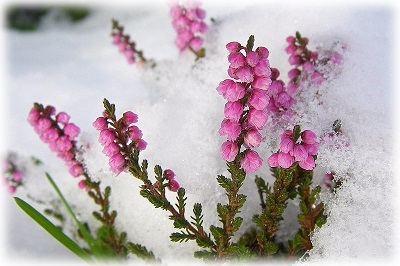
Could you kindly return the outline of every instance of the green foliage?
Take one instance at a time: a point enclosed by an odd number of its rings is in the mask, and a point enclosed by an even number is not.
[[[161,208],[165,210],[167,210],[169,205],[169,202],[154,195],[150,190],[146,189],[141,189],[140,194],[142,196],[145,198],[147,198],[149,202],[153,204],[155,207],[156,208]]]
[[[192,234],[183,232],[184,231],[179,231],[181,232],[175,232],[170,235],[170,240],[173,242],[180,242],[180,243],[184,241],[185,242],[189,241],[187,240],[192,240],[196,239],[196,236]]]
[[[252,51],[254,46],[254,42],[255,40],[254,35],[250,35],[249,39],[248,39],[246,47],[247,49],[247,51]]]
[[[144,260],[150,262],[155,263],[153,262],[161,263],[161,261],[160,259],[155,257],[154,253],[152,251],[148,251],[147,248],[139,244],[135,244],[131,242],[129,242],[125,244],[125,246],[130,252],[131,253]]]

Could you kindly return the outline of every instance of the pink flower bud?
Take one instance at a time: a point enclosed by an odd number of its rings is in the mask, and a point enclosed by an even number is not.
[[[233,52],[228,55],[228,60],[230,64],[231,62],[231,67],[234,68],[238,68],[242,66],[244,66],[245,62],[245,57],[242,53],[238,52]]]
[[[125,122],[127,125],[131,125],[133,123],[137,123],[138,121],[138,115],[130,111],[128,111],[123,114],[123,118]]]
[[[226,93],[224,96],[225,99],[231,102],[233,102],[238,101],[238,100],[243,98],[245,94],[245,88],[242,84],[234,82],[233,81],[233,85],[231,82],[229,87],[228,85],[226,88]]]
[[[54,142],[59,136],[59,135],[58,131],[54,128],[49,128],[44,131],[41,137],[41,141],[42,139],[45,143]]]
[[[289,63],[292,65],[299,65],[301,61],[300,57],[293,55],[292,54],[289,58]]]
[[[313,144],[317,142],[317,137],[315,133],[313,131],[309,130],[304,130],[301,134],[302,141],[307,144]]]
[[[118,153],[114,155],[109,159],[109,164],[113,172],[122,172],[125,165],[125,158],[119,153]]]
[[[293,44],[289,44],[285,49],[286,53],[289,54],[293,54],[296,49],[296,48]]]
[[[193,33],[189,30],[184,30],[186,31],[183,31],[178,35],[183,41],[187,43],[188,42],[194,37]]]
[[[271,69],[268,62],[264,60],[260,60],[257,65],[253,68],[253,71],[255,75],[261,77],[261,76],[265,76],[270,77],[271,75]]]
[[[305,62],[302,66],[303,70],[309,72],[314,72],[315,70],[315,68],[313,64],[309,61]]]
[[[119,34],[113,34],[113,41],[112,43],[116,45],[118,45],[121,41],[122,36]]]
[[[254,89],[249,100],[248,104],[252,107],[258,110],[263,110],[268,106],[270,99],[268,95],[262,90]]]
[[[106,146],[108,145],[115,140],[115,136],[113,131],[110,129],[103,129],[100,133],[99,139],[98,139],[101,145]]]
[[[180,187],[179,183],[175,180],[170,180],[168,184],[168,188],[173,192],[177,192]]]
[[[308,156],[308,152],[306,148],[302,145],[298,144],[296,144],[293,149],[293,156],[294,156],[296,161],[302,161],[306,160]]]
[[[267,59],[269,55],[269,50],[265,47],[259,46],[261,47],[257,47],[256,52],[259,56],[260,60],[263,59]]]
[[[23,175],[20,171],[16,171],[12,173],[12,177],[15,182],[20,183],[22,181]]]
[[[200,27],[199,32],[204,34],[205,33],[208,31],[208,27],[206,23],[202,22],[200,22]]]
[[[173,21],[173,26],[177,32],[180,32],[186,29],[190,22],[188,18],[186,16],[182,15]]]
[[[286,169],[290,167],[291,167],[294,162],[294,157],[287,153],[281,152],[279,152],[278,155],[278,162],[281,167]]]
[[[173,19],[177,19],[182,13],[182,8],[180,6],[176,4],[177,5],[173,5],[170,10],[170,15]]]
[[[317,60],[318,58],[318,52],[315,51],[311,53],[311,59],[313,60]]]
[[[298,87],[298,85],[297,84],[293,82],[289,82],[289,84],[287,86],[286,91],[289,95],[293,95],[294,94]]]
[[[198,51],[202,48],[203,40],[199,37],[195,37],[190,40],[189,44],[192,49],[197,52]]]
[[[253,88],[264,90],[267,90],[272,83],[272,81],[270,77],[268,76],[264,76],[258,77],[260,76],[256,76],[253,81],[252,84]]]
[[[35,127],[35,130],[37,130],[37,132],[41,134],[43,132],[47,129],[51,127],[52,125],[51,121],[49,119],[45,118],[40,118],[37,123]]]
[[[282,81],[273,81],[270,86],[268,91],[273,95],[276,95],[283,91],[284,86]]]
[[[33,126],[36,126],[40,117],[40,114],[38,110],[34,107],[30,110],[27,121]]]
[[[70,139],[66,136],[61,136],[56,140],[56,144],[57,150],[61,152],[65,152],[69,151],[72,147],[73,146]]]
[[[307,170],[311,170],[315,167],[315,163],[314,158],[310,155],[309,155],[306,160],[302,161],[299,162],[299,165],[302,169]]]
[[[85,189],[87,191],[91,190],[89,189],[91,188],[87,185],[85,180],[81,180],[78,184],[78,187],[81,189]]]
[[[232,121],[228,119],[224,119],[221,124],[221,128],[219,130],[219,134],[222,135],[227,135],[227,139],[230,141],[235,141],[240,134],[241,132],[241,127],[239,123]]]
[[[306,151],[310,154],[308,155],[316,155],[318,152],[318,147],[319,147],[318,143],[313,143],[315,144],[304,144],[304,147],[308,150]]]
[[[195,21],[190,22],[190,30],[194,35],[196,32],[200,32],[200,28],[201,28],[200,22],[195,20]]]
[[[130,126],[128,129],[129,134],[129,138],[133,141],[135,141],[141,139],[143,134],[142,135],[142,131],[136,126]]]
[[[236,101],[237,102],[228,102],[225,104],[224,113],[225,117],[233,121],[238,122],[243,112],[243,107],[240,103]]]
[[[251,68],[247,66],[243,66],[239,68],[238,68],[236,72],[236,74],[242,82],[250,83],[251,82],[254,80],[254,74]]]
[[[142,139],[140,139],[136,141],[136,148],[139,150],[145,150],[147,146],[147,142]]]
[[[246,57],[246,61],[249,66],[254,67],[258,64],[259,60],[259,56],[258,53],[257,53],[253,51],[249,51],[248,53],[247,51]]]
[[[63,130],[65,135],[69,136],[70,139],[73,139],[79,135],[80,131],[79,127],[72,123],[70,123],[65,125]]]
[[[294,44],[295,40],[296,40],[294,36],[289,36],[286,38],[286,42],[293,44]]]
[[[107,128],[107,120],[103,117],[98,117],[93,123],[92,125],[98,130],[102,130]]]
[[[248,130],[244,138],[244,143],[247,147],[251,148],[258,147],[260,144],[262,140],[262,135],[256,129],[252,128],[253,129]]]
[[[111,157],[117,153],[121,152],[120,151],[120,147],[117,143],[113,142],[111,142],[111,143],[104,147],[103,151],[102,151],[106,156]]]
[[[14,194],[16,190],[16,187],[14,186],[10,186],[8,187],[8,191],[10,194]]]
[[[196,8],[195,10],[197,18],[200,20],[203,20],[205,18],[206,14],[205,10],[204,10],[200,8]]]
[[[172,170],[168,169],[166,169],[165,171],[164,169],[164,174],[165,178],[169,180],[170,181],[174,179],[175,175],[175,174]]]
[[[300,71],[296,68],[292,69],[288,72],[288,75],[289,79],[293,79],[298,77],[300,75]]]
[[[236,70],[238,69],[234,68],[231,68],[233,67],[229,66],[228,71],[227,71],[229,76],[234,79],[239,79],[237,75],[236,74]]]
[[[278,159],[278,153],[273,153],[273,155],[272,153],[268,159],[268,163],[270,167],[277,167],[279,166]]]
[[[260,130],[261,129],[263,128],[268,118],[268,114],[264,111],[263,110],[259,110],[252,108],[250,108],[248,115],[248,123],[256,128]]]
[[[335,65],[340,64],[342,61],[342,57],[336,52],[332,53],[332,54],[328,56],[328,58],[330,61],[331,62]]]
[[[230,162],[231,161],[233,161],[238,153],[238,147],[236,143],[229,141],[227,141],[223,143],[221,147],[221,154],[223,159]]]
[[[120,52],[124,52],[127,48],[128,44],[126,41],[123,41],[119,43],[119,50]]]
[[[239,50],[241,46],[241,44],[237,42],[229,42],[226,46],[226,48],[230,53],[239,52]]]
[[[260,157],[257,152],[250,150],[244,156],[241,161],[241,166],[247,174],[248,173],[252,173],[259,169],[261,167],[262,163],[263,160]]]
[[[316,85],[320,85],[325,79],[323,75],[320,72],[316,71],[311,75],[311,82]]]
[[[293,152],[294,144],[295,144],[293,140],[293,139],[286,137],[282,139],[281,140],[280,145],[279,147],[281,152],[287,153],[291,153]]]
[[[275,99],[278,106],[282,107],[286,109],[290,108],[294,102],[293,98],[287,93],[284,91],[283,91],[279,93]]]
[[[68,122],[70,118],[70,117],[67,113],[63,112],[61,112],[57,114],[56,119],[57,122],[65,124],[68,123]]]
[[[70,166],[69,172],[73,177],[77,177],[83,174],[84,170],[83,172],[83,166],[82,168],[81,164],[78,163],[76,164],[71,167]]]

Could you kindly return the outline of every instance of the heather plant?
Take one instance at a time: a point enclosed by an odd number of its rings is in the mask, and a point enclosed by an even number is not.
[[[185,188],[179,184],[185,177],[185,173],[177,173],[173,170],[157,164],[150,171],[148,160],[141,155],[144,150],[154,150],[145,140],[146,133],[139,128],[139,115],[129,110],[118,115],[115,104],[103,99],[104,112],[94,120],[92,125],[98,132],[98,141],[103,148],[103,153],[108,159],[109,175],[116,176],[125,172],[141,182],[137,192],[156,208],[167,212],[175,230],[169,237],[172,242],[183,242],[194,241],[199,248],[193,256],[207,261],[248,260],[301,257],[314,247],[310,237],[315,229],[323,225],[328,217],[320,197],[321,187],[315,184],[314,173],[318,160],[319,143],[338,134],[342,134],[340,120],[336,120],[332,132],[319,137],[309,125],[302,125],[294,108],[299,90],[309,84],[319,85],[326,80],[316,66],[330,61],[335,65],[341,62],[340,54],[334,53],[326,59],[319,58],[317,53],[307,49],[308,40],[297,32],[295,36],[288,36],[286,52],[290,55],[289,63],[295,67],[288,72],[288,85],[281,79],[279,70],[270,66],[268,48],[261,46],[255,48],[255,37],[251,35],[244,46],[235,40],[226,44],[228,65],[227,77],[216,86],[216,91],[227,101],[221,111],[225,114],[218,131],[219,135],[226,137],[219,149],[222,158],[226,164],[228,174],[217,173],[216,183],[226,195],[226,202],[215,203],[218,222],[205,227],[202,203],[198,202],[189,207]],[[157,257],[157,251],[150,251],[143,245],[130,242],[128,234],[116,227],[117,211],[110,208],[111,196],[111,186],[104,186],[101,179],[90,174],[89,168],[84,159],[85,148],[77,142],[80,128],[70,121],[70,116],[64,112],[57,112],[54,106],[35,103],[28,115],[28,120],[41,140],[64,161],[72,176],[79,179],[78,186],[93,201],[97,208],[91,213],[98,224],[90,225],[78,216],[49,173],[45,175],[75,223],[78,236],[84,240],[85,246],[80,245],[61,231],[50,221],[22,199],[15,198],[18,205],[33,219],[75,254],[88,262],[109,259],[125,260],[132,254],[146,261],[161,262]],[[176,4],[171,7],[172,24],[178,33],[176,44],[181,51],[188,49],[196,54],[196,59],[205,56],[202,40],[198,33],[204,34],[208,27],[203,21],[206,12],[196,5],[190,7]],[[137,50],[136,44],[117,21],[113,19],[112,30],[113,44],[117,45],[130,64],[138,62],[143,63],[154,62],[144,58],[142,51]],[[261,209],[251,217],[252,225],[241,231],[244,219],[241,212],[248,197],[241,190],[247,178],[254,178],[254,190],[259,197]],[[299,208],[297,218],[299,231],[287,241],[280,241],[277,237],[285,211],[290,201],[297,201]],[[281,136],[274,136],[279,142],[278,146],[268,158],[262,158],[259,153],[271,120],[282,125]],[[22,174],[9,162],[5,168],[10,192],[22,183]],[[270,185],[261,175],[251,176],[267,162],[269,169],[274,181]],[[332,170],[325,175],[324,183],[332,189],[341,183],[332,177],[336,174]],[[113,195],[113,200],[118,201],[118,195]]]

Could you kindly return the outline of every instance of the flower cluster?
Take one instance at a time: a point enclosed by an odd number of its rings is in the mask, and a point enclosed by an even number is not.
[[[175,3],[177,4],[172,5],[170,11],[170,15],[173,19],[172,24],[178,35],[175,40],[175,44],[181,52],[187,49],[191,49],[196,53],[202,49],[203,42],[202,38],[205,32],[209,29],[204,21],[203,21],[206,15],[206,12],[195,4],[190,4],[192,6]]]
[[[230,64],[228,71],[228,75],[237,81],[230,79],[226,79],[220,83],[216,89],[227,101],[224,111],[225,118],[222,122],[218,134],[227,136],[227,141],[222,144],[221,151],[223,159],[230,161],[234,161],[240,150],[243,143],[246,149],[241,160],[241,165],[244,170],[249,173],[256,171],[262,164],[262,160],[258,154],[252,149],[260,145],[262,137],[259,131],[263,128],[268,118],[267,108],[270,101],[267,91],[271,83],[271,71],[268,58],[269,52],[267,48],[263,47],[259,47],[253,51],[254,37],[251,36],[246,47],[237,42],[230,42],[225,46],[229,52],[228,60]]]
[[[166,180],[168,181],[166,185],[168,188],[169,189],[174,192],[177,192],[180,187],[179,183],[175,180],[175,174],[172,170],[168,169],[165,169],[163,173],[163,181]],[[159,188],[159,181],[157,181],[154,183],[154,187]]]
[[[317,155],[318,149],[317,137],[315,133],[310,130],[305,130],[299,134],[295,133],[294,134],[294,130],[285,130],[281,136],[281,141],[279,147],[279,151],[271,155],[268,160],[270,167],[277,167],[279,166],[286,169],[291,167],[296,161],[300,167],[305,170],[312,170],[315,166],[315,156]]]
[[[138,116],[134,113],[127,110],[119,120],[116,120],[115,115],[104,113],[103,116],[99,117],[93,122],[93,126],[100,131],[99,141],[102,146],[104,146],[103,153],[110,158],[109,159],[110,170],[118,175],[127,168],[128,155],[132,149],[143,150],[146,148],[147,144],[142,138],[142,131],[136,126],[132,124],[138,122]]]
[[[9,193],[12,194],[16,191],[18,187],[22,185],[23,178],[23,174],[21,170],[17,168],[16,164],[10,159],[8,158],[3,161],[3,167],[2,171],[3,176],[3,180],[4,186],[5,184],[7,188]]]
[[[113,44],[119,47],[119,51],[124,54],[129,64],[135,63],[138,59],[140,62],[144,62],[148,61],[143,57],[143,52],[136,49],[136,44],[135,42],[130,40],[130,36],[128,34],[124,34],[124,30],[123,26],[119,25],[118,21],[114,20],[112,20],[112,32],[111,34],[113,38]]]
[[[49,145],[51,151],[56,152],[58,157],[64,160],[66,164],[69,168],[69,172],[72,176],[77,177],[83,174],[84,170],[82,165],[76,158],[77,153],[76,142],[76,137],[80,134],[80,129],[74,124],[69,122],[70,117],[67,113],[63,112],[56,113],[56,109],[51,105],[44,107],[43,105],[35,103],[33,108],[30,111],[28,117],[28,121],[34,128],[35,132],[39,135],[41,140]]]
[[[299,32],[296,32],[296,36],[289,36],[286,40],[288,44],[285,50],[290,56],[289,59],[289,63],[295,67],[288,72],[288,76],[290,80],[288,87],[290,91],[294,91],[298,88],[299,78],[301,73],[304,72],[311,76],[311,82],[315,84],[321,84],[325,79],[322,73],[316,70],[315,66],[318,60],[318,53],[315,51],[310,51],[307,47],[308,42],[308,38],[302,37]],[[338,59],[335,55],[332,59]],[[301,66],[302,70],[299,70]]]
[[[295,101],[292,96],[294,91],[290,91],[290,87],[286,87],[285,83],[279,78],[280,74],[279,70],[275,68],[271,68],[272,75],[271,76],[272,82],[267,92],[267,93],[270,98],[269,104],[267,108],[270,113],[280,113],[284,112],[290,114],[290,110],[291,106],[295,103]]]

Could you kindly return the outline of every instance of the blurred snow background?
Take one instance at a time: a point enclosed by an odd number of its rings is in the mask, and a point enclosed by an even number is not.
[[[336,119],[341,119],[346,139],[351,143],[348,149],[334,150],[329,144],[321,145],[316,184],[326,170],[334,170],[347,180],[335,197],[324,195],[330,215],[327,223],[313,237],[314,248],[310,253],[310,263],[333,262],[372,263],[393,261],[399,241],[395,217],[397,187],[395,136],[395,100],[397,93],[394,89],[396,10],[392,4],[374,2],[325,4],[309,1],[286,4],[258,1],[234,2],[228,6],[221,1],[202,1],[210,29],[205,41],[207,57],[195,64],[191,54],[179,54],[174,44],[175,33],[171,27],[167,3],[161,1],[134,1],[113,5],[103,2],[89,5],[91,12],[87,19],[75,24],[60,19],[56,9],[45,17],[39,29],[28,34],[6,29],[3,35],[4,75],[2,106],[2,147],[20,154],[20,164],[26,166],[26,186],[15,194],[25,199],[29,197],[48,202],[56,197],[44,176],[44,170],[50,173],[83,219],[95,224],[90,214],[94,206],[87,197],[76,185],[78,181],[70,177],[65,166],[40,140],[25,119],[34,102],[54,105],[58,111],[64,111],[71,115],[71,121],[81,127],[80,142],[90,145],[86,158],[91,172],[105,184],[111,184],[113,189],[112,205],[118,212],[117,227],[128,232],[129,241],[143,244],[169,264],[177,258],[189,258],[197,248],[193,243],[180,244],[168,242],[173,228],[167,213],[155,209],[138,194],[139,182],[125,173],[115,178],[108,171],[107,160],[97,142],[97,133],[91,124],[103,111],[102,101],[104,97],[116,104],[118,115],[129,109],[139,114],[139,125],[149,146],[141,155],[150,161],[150,169],[156,164],[174,170],[180,183],[187,190],[189,210],[195,201],[203,204],[206,226],[217,223],[215,204],[226,201],[223,190],[217,186],[216,175],[226,171],[218,150],[224,139],[217,134],[223,115],[224,101],[215,90],[219,82],[227,77],[226,43],[233,41],[245,43],[250,34],[255,34],[255,46],[265,46],[269,49],[271,65],[278,68],[285,80],[289,65],[284,51],[286,37],[298,31],[310,39],[310,48],[329,49],[338,41],[346,46],[344,62],[336,79],[332,74],[327,83],[317,89],[322,96],[318,99],[312,99],[313,92],[306,91],[301,94],[296,108],[303,111],[303,116],[297,119],[302,126],[323,134]],[[6,193],[1,193],[3,232],[2,258],[12,263],[53,261],[73,263],[78,261],[73,255],[49,236],[23,213]],[[109,37],[111,17],[119,20],[147,57],[155,59],[159,65],[155,71],[145,71],[134,65],[128,65]],[[242,192],[249,196],[241,216],[248,218],[241,232],[248,228],[251,216],[260,209],[252,176],[248,176]],[[266,130],[267,140],[258,151],[265,160],[275,147],[279,132]],[[29,167],[29,158],[33,155],[45,163],[40,167]],[[265,163],[257,173],[273,182]],[[286,225],[287,230],[280,237],[289,236],[297,229]],[[286,215],[292,215],[296,208],[293,203]],[[214,18],[217,24],[211,25],[209,18]],[[67,220],[66,229],[72,229]],[[39,209],[44,207],[33,203]]]

